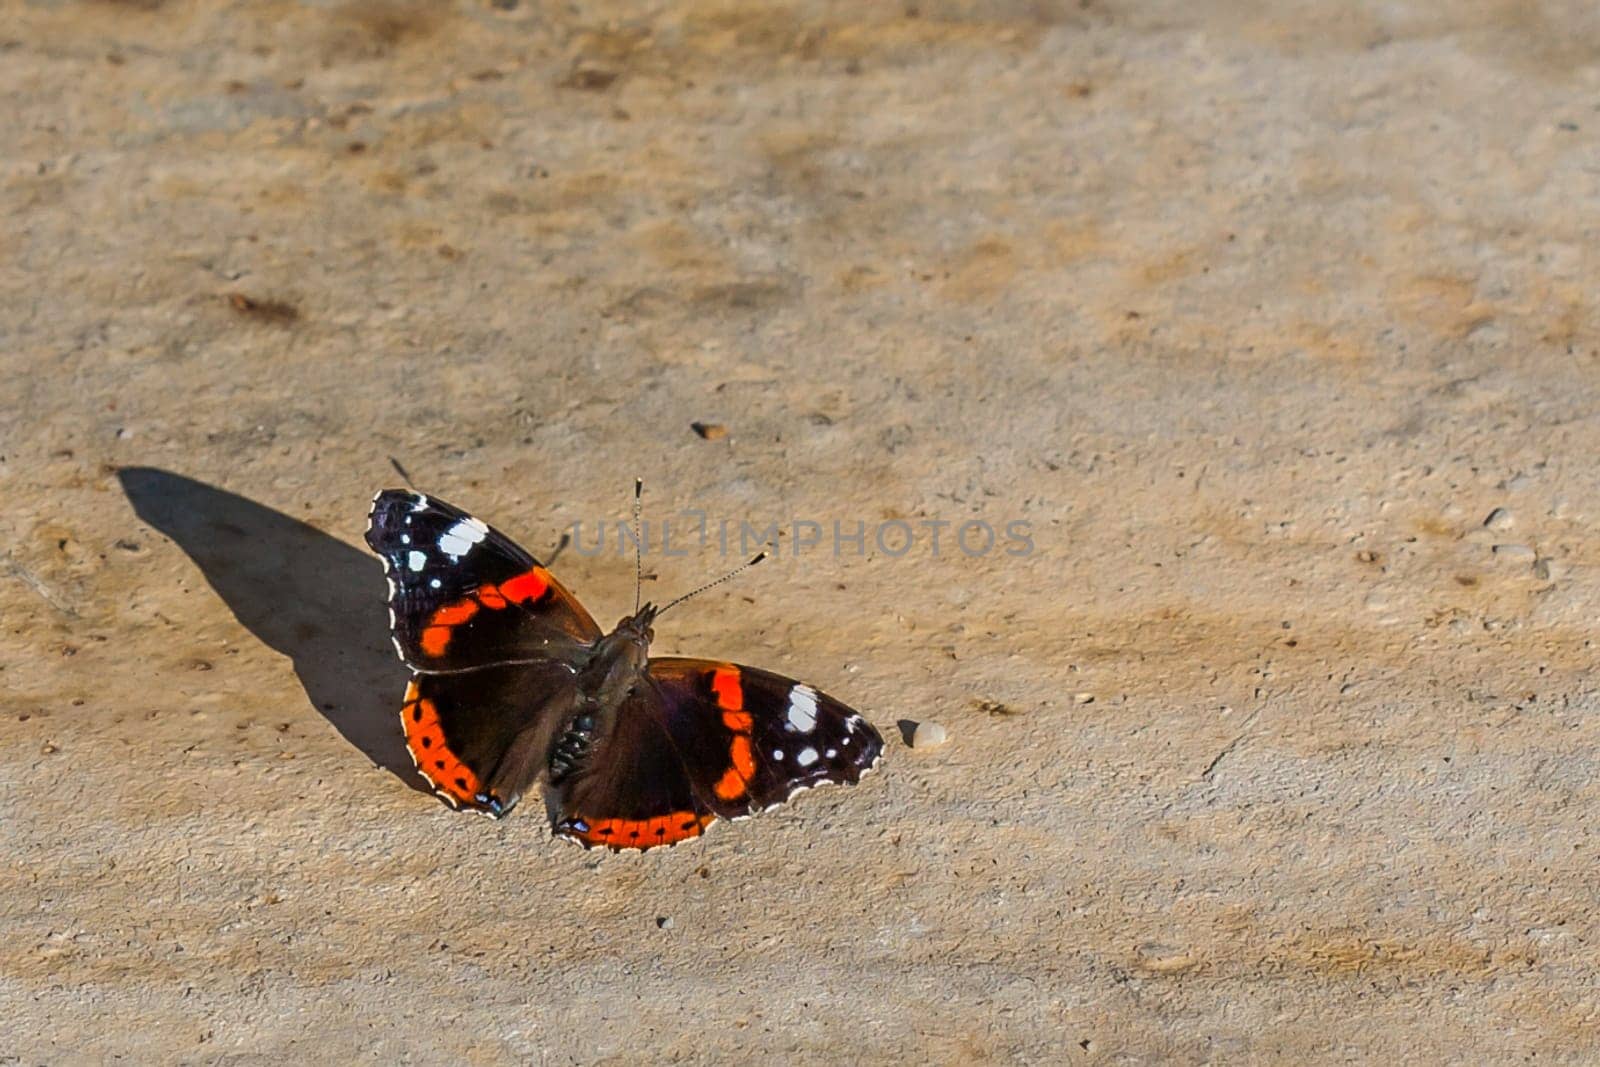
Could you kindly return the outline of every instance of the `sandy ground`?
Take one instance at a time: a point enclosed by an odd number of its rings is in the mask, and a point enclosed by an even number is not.
[[[1600,803],[1600,540],[1597,536],[1600,18],[1588,2],[1158,2],[815,4],[9,0],[0,15],[0,1062],[739,1062],[1122,1063],[1590,1060],[1600,1055],[1594,811]],[[571,523],[624,519],[635,473],[657,518],[700,508],[717,520],[1028,522],[1034,554],[791,552],[662,621],[656,650],[727,657],[797,674],[857,705],[890,739],[882,773],[665,852],[611,858],[553,841],[536,810],[499,823],[454,813],[417,787],[395,720],[405,676],[388,645],[380,565],[360,544],[370,495],[397,480],[388,462],[545,552]],[[556,568],[606,625],[632,608],[632,561],[567,551]],[[651,596],[680,591],[734,563],[714,547],[649,559]],[[933,719],[951,733],[943,748],[908,749],[896,723]]]

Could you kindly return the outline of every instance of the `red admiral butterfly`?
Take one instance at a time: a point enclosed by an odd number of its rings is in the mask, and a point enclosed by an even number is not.
[[[365,540],[386,563],[393,638],[401,659],[414,671],[401,707],[406,742],[420,772],[447,802],[498,818],[507,814],[542,775],[550,792],[552,832],[586,846],[641,850],[698,836],[717,818],[740,818],[783,802],[802,789],[837,782],[856,783],[880,758],[883,739],[856,711],[808,686],[766,671],[716,661],[647,657],[658,609],[647,603],[605,635],[580,603],[533,556],[487,524],[442,501],[402,489],[376,495]]]

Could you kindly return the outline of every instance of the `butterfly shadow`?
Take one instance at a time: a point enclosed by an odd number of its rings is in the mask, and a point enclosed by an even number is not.
[[[398,721],[401,670],[390,637],[382,597],[385,586],[382,564],[376,559],[292,517],[235,494],[171,472],[133,466],[117,471],[123,489],[139,518],[174,541],[192,560],[241,624],[266,645],[289,657],[312,705],[356,748],[420,792],[431,792],[417,772],[403,741]]]

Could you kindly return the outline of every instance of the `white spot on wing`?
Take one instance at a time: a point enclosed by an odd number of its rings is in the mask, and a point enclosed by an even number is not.
[[[803,733],[809,733],[815,728],[817,707],[817,693],[807,685],[797,684],[791,690],[787,718],[790,729]]]
[[[780,749],[775,749],[772,754],[772,758],[776,761],[782,761],[785,757],[785,753]]]
[[[473,545],[483,540],[487,532],[487,527],[479,520],[469,518],[458,522],[439,538],[438,546],[441,551],[455,560],[469,551]]]
[[[413,549],[408,556],[408,568],[416,573],[422,571],[427,561],[425,553]]]
[[[437,589],[441,587],[441,580],[438,578],[432,578],[429,583],[431,588]]]
[[[814,748],[808,747],[799,752],[797,756],[797,761],[800,766],[806,767],[816,762],[818,758],[818,754]]]

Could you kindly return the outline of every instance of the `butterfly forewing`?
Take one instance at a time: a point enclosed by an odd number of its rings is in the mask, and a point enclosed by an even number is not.
[[[699,659],[652,658],[647,676],[661,698],[654,703],[677,753],[706,805],[719,815],[737,818],[783,802],[800,790],[830,783],[854,783],[877,763],[882,751],[882,738],[865,719],[849,707],[806,684],[760,669]]]
[[[402,659],[417,672],[447,672],[542,658],[573,659],[602,632],[578,601],[530,554],[487,524],[444,502],[407,490],[384,490],[374,500],[366,541],[384,560],[389,581],[393,636]]]

